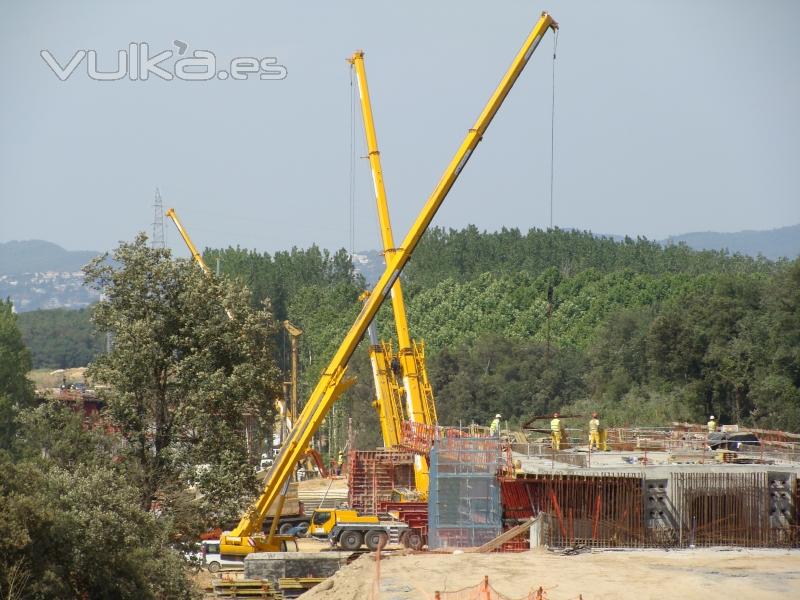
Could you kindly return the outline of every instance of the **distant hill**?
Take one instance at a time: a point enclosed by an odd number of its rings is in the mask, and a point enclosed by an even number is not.
[[[95,251],[69,251],[53,243],[41,240],[0,242],[0,275],[16,275],[26,273],[65,272],[79,272],[83,266],[100,253]]]
[[[748,230],[731,233],[705,232],[695,232],[671,237],[661,242],[663,244],[677,244],[683,242],[693,249],[702,250],[721,250],[726,249],[731,253],[738,253],[755,257],[760,254],[772,260],[783,258],[793,259],[800,256],[800,224],[776,229],[763,231]]]
[[[99,295],[96,291],[83,286],[82,267],[100,253],[93,251],[68,251],[54,243],[39,240],[0,242],[0,298],[10,298],[17,312],[54,308],[67,308],[71,309],[87,307],[99,299]]]
[[[41,240],[0,242],[0,298],[11,297],[18,312],[46,308],[81,308],[89,305],[98,299],[97,293],[82,286],[82,275],[78,274],[83,266],[100,253],[95,251],[69,251],[53,243]],[[663,245],[684,243],[691,248],[698,250],[727,250],[732,254],[737,253],[755,257],[760,254],[769,259],[776,260],[782,257],[793,259],[800,256],[800,224],[766,231],[743,231],[731,233],[707,232],[696,232],[673,236],[659,242]],[[375,250],[368,250],[353,254],[354,269],[363,275],[370,285],[378,280],[384,269],[383,253]],[[624,236],[609,235],[601,237],[611,237],[619,242]]]

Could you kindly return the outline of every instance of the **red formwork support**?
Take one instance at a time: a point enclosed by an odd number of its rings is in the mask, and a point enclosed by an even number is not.
[[[427,537],[428,529],[428,502],[382,502],[380,505],[380,512],[396,514],[398,518],[406,523],[412,528],[417,530],[422,536]]]
[[[350,507],[364,514],[378,514],[382,502],[389,502],[395,499],[396,490],[412,489],[414,485],[414,475],[413,468],[414,454],[406,451],[382,450],[367,451],[361,450],[354,450],[349,453],[348,490],[348,498]]]

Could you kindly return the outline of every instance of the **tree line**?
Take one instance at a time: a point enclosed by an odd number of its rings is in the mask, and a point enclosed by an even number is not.
[[[684,245],[662,246],[644,238],[615,240],[578,231],[505,229],[487,234],[471,226],[461,230],[432,229],[423,238],[403,276],[412,335],[425,341],[440,416],[446,421],[484,420],[499,411],[515,423],[527,415],[573,406],[600,409],[614,424],[641,421],[660,426],[675,418],[703,421],[710,414],[751,426],[800,429],[796,318],[798,287],[796,283],[797,261],[772,261],[715,251],[695,251]],[[357,298],[366,286],[343,249],[333,253],[314,247],[270,254],[235,248],[205,250],[207,264],[249,288],[251,307],[267,301],[277,321],[287,318],[304,330],[301,340],[301,398],[307,396],[359,310]],[[363,442],[376,445],[369,384],[352,388],[337,412],[336,438],[343,439],[350,414],[357,414]],[[287,333],[278,331],[273,356],[284,373],[289,364]],[[385,304],[376,319],[383,338],[393,338],[391,311]],[[355,354],[350,369],[370,378],[365,349]]]

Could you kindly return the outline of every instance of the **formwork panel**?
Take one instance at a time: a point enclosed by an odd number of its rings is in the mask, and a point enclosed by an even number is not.
[[[521,479],[502,479],[504,520],[508,527],[544,512],[548,517],[542,541],[553,547],[561,547],[579,544],[595,547],[612,547],[617,546],[640,547],[648,544],[644,523],[642,498],[643,478],[635,475],[600,475],[594,476],[550,474],[541,474]]]
[[[675,507],[670,497],[669,477],[663,478],[649,478],[643,481],[643,499],[646,534],[648,545],[664,547],[672,547],[678,544],[677,534],[678,524]]]
[[[798,545],[798,531],[796,497],[796,474],[789,472],[772,472],[768,473],[768,485],[770,499],[769,516],[770,533],[774,545],[794,547]]]
[[[348,500],[350,507],[364,514],[375,514],[379,512],[382,504],[395,500],[399,492],[414,489],[413,453],[405,451],[382,450],[366,451],[352,450],[348,457]]]

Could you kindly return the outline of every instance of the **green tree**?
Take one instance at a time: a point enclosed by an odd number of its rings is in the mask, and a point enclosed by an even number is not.
[[[33,384],[27,379],[26,374],[31,368],[31,360],[29,352],[23,343],[11,301],[0,301],[0,449],[11,449],[16,431],[16,417],[20,410],[31,405],[33,398]]]
[[[515,424],[530,417],[561,409],[585,396],[587,391],[583,376],[585,369],[585,358],[576,349],[549,347],[541,343],[501,337],[495,334],[487,334],[470,343],[442,351],[429,361],[429,369],[436,398],[438,415],[442,423],[459,425],[472,422],[487,425],[495,413],[500,412],[504,418]]]
[[[149,508],[153,502],[171,503],[168,491],[185,489],[185,482],[194,482],[204,492],[202,508],[217,523],[237,518],[258,489],[251,466],[255,450],[246,446],[246,430],[254,440],[262,440],[274,416],[273,402],[279,393],[279,374],[273,362],[275,325],[268,307],[250,308],[250,291],[225,279],[205,276],[192,262],[171,259],[169,251],[149,248],[144,234],[131,243],[123,243],[115,250],[113,266],[100,256],[84,269],[87,283],[101,291],[105,299],[95,306],[92,317],[99,332],[111,332],[114,348],[91,364],[88,373],[95,383],[109,386],[103,393],[109,415],[125,441],[124,455],[137,466],[130,473],[140,493],[141,508]]]
[[[153,514],[142,510],[138,504],[138,493],[118,470],[110,466],[80,465],[67,469],[45,460],[12,462],[6,452],[0,451],[0,510],[4,511],[0,525],[0,593],[5,598],[47,599],[52,598],[149,599],[189,598],[195,596],[185,574],[180,555],[165,544],[165,528]]]
[[[65,309],[54,309],[50,310],[40,310],[21,313],[18,317],[18,322],[24,343],[30,349],[34,368],[68,368],[85,366],[105,350],[105,339],[91,330],[90,309],[71,310]]]

